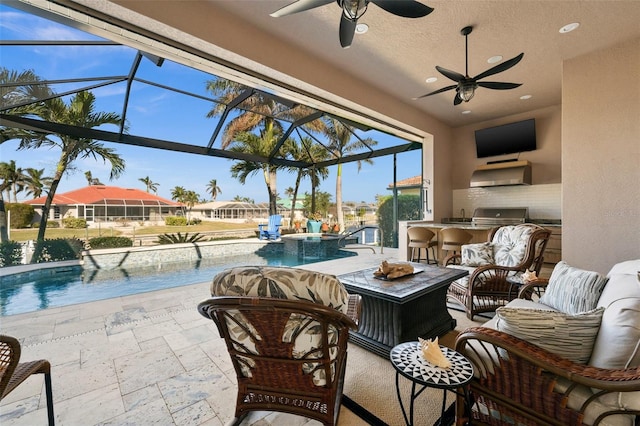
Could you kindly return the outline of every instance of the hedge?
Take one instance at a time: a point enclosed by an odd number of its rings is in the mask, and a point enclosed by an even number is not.
[[[14,241],[9,241],[0,243],[0,267],[11,266],[17,265],[21,264],[22,258],[22,244],[18,242]]]
[[[394,235],[393,200],[392,195],[384,198],[379,207],[377,213],[379,226],[383,234],[383,247],[398,247],[398,240],[396,235]],[[422,219],[421,211],[422,210],[420,195],[398,195],[398,214],[397,221],[418,220]]]
[[[96,237],[89,239],[89,245],[90,249],[103,249],[112,248],[133,247],[133,241],[131,238],[119,236],[107,236],[105,237]]]
[[[32,259],[32,263],[39,263],[70,260],[81,259],[82,253],[84,249],[84,244],[80,239],[74,238],[60,238],[56,239],[46,239],[43,241],[35,241],[35,251]]]

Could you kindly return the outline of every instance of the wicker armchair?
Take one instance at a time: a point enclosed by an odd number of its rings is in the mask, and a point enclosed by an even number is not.
[[[623,398],[620,393],[640,392],[640,367],[625,369],[606,369],[576,363],[511,335],[485,327],[468,328],[457,337],[456,350],[473,360],[478,376],[470,385],[471,398],[474,402],[470,414],[461,396],[456,399],[457,425],[466,425],[470,416],[473,424],[538,426],[543,425],[594,425],[598,424],[637,425],[640,418],[640,410],[630,408],[624,409],[612,402]]]
[[[55,425],[53,406],[52,389],[50,369],[50,363],[46,360],[39,360],[20,363],[21,347],[19,341],[13,337],[5,335],[0,335],[0,400],[5,397],[24,381],[34,374],[44,374],[47,403],[48,425]]]
[[[349,296],[341,283],[332,275],[283,267],[239,267],[225,270],[214,278],[211,289],[212,298],[199,304],[198,309],[202,315],[213,320],[225,342],[236,372],[238,388],[234,424],[239,424],[250,411],[280,411],[315,419],[326,425],[336,425],[339,413],[346,365],[348,331],[356,329],[360,310],[360,295]]]
[[[489,234],[488,243],[462,245],[463,253],[448,256],[445,260],[445,266],[453,268],[469,270],[469,276],[460,279],[453,282],[448,289],[447,298],[455,300],[464,305],[467,316],[471,319],[477,314],[485,312],[492,312],[517,297],[522,283],[521,274],[528,270],[534,271],[539,274],[543,261],[543,255],[551,232],[534,224],[520,224],[493,228]],[[475,252],[475,257],[467,254]],[[484,255],[477,253],[484,250]]]

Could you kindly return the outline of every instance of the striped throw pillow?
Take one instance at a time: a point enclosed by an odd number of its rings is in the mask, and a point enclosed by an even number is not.
[[[595,308],[606,284],[608,279],[596,272],[584,270],[569,266],[566,262],[562,261],[555,266],[550,278],[548,286],[539,301],[544,304],[564,313],[573,314],[589,311]]]
[[[590,358],[595,340],[599,330],[604,308],[601,308],[575,315],[570,315],[560,312],[534,309],[501,307],[496,310],[498,330],[525,340],[544,349],[580,364],[586,364]]]

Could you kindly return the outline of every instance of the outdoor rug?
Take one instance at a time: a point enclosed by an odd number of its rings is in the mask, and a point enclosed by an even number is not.
[[[396,373],[389,359],[381,357],[358,346],[350,343],[349,348],[344,388],[343,394],[347,397],[343,402],[343,406],[354,412],[366,423],[374,425],[389,425],[393,426],[405,424],[396,391]],[[441,414],[443,395],[443,389],[427,388],[416,398],[414,406],[414,423],[422,425],[432,425],[438,421]],[[448,347],[453,347],[457,334],[469,326],[478,326],[488,320],[477,316],[475,321],[468,320],[462,312],[449,310],[458,323],[455,330],[440,338],[439,343]],[[400,392],[403,398],[405,408],[408,412],[411,382],[400,376]],[[450,406],[455,400],[453,393],[447,392],[446,408]]]

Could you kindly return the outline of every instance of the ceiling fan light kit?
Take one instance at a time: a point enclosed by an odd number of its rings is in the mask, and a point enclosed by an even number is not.
[[[463,102],[468,102],[474,97],[476,88],[481,87],[496,90],[507,90],[519,87],[521,83],[491,82],[478,81],[484,78],[507,70],[516,65],[523,57],[525,53],[521,53],[515,57],[499,64],[483,72],[472,78],[468,75],[468,36],[473,30],[473,26],[468,26],[463,28],[460,32],[465,38],[465,75],[436,65],[436,68],[442,75],[457,83],[437,90],[415,98],[414,100],[444,92],[450,90],[455,89],[456,93],[453,104],[458,105]]]
[[[335,0],[340,7],[342,10],[339,31],[339,37],[340,43],[343,48],[347,48],[351,46],[353,39],[358,27],[358,20],[366,13],[369,3],[372,3],[389,13],[406,18],[416,18],[423,17],[431,13],[434,9],[414,0]],[[308,10],[328,4],[333,2],[334,0],[298,0],[270,14],[273,17],[280,17]]]

